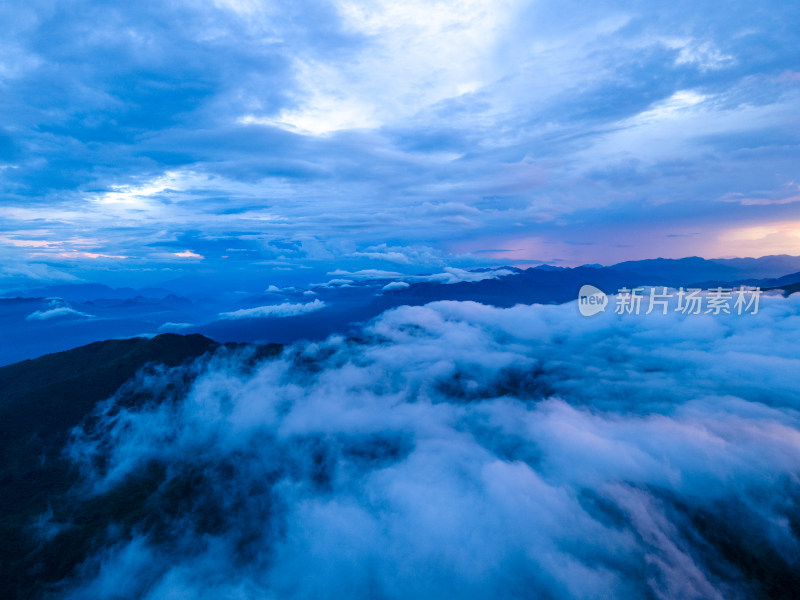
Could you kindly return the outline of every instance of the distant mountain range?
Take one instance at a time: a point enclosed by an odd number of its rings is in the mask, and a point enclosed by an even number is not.
[[[224,287],[214,296],[207,281],[198,293],[191,292],[197,287],[184,280],[178,290],[166,286],[145,289],[113,288],[99,284],[66,284],[18,289],[0,298],[0,327],[15,343],[0,346],[0,365],[112,337],[151,336],[163,332],[198,333],[222,342],[291,342],[300,338],[320,339],[337,332],[347,333],[353,326],[391,308],[405,304],[418,305],[440,300],[468,300],[504,307],[522,303],[560,303],[575,300],[579,287],[587,282],[611,294],[624,286],[656,285],[710,288],[719,285],[757,285],[765,289],[781,289],[790,294],[800,289],[800,257],[782,255],[753,258],[707,260],[698,257],[629,261],[610,266],[589,265],[573,268],[546,265],[525,269],[506,266],[423,275],[396,275],[377,272],[335,276],[329,281],[302,287],[277,287],[265,281],[257,292]],[[258,288],[259,282],[248,282],[249,288]]]
[[[681,286],[705,289],[719,285],[750,285],[772,290],[800,282],[800,271],[777,277],[756,277],[753,273],[774,273],[779,263],[794,267],[799,261],[764,261],[760,272],[752,262],[764,259],[732,259],[722,262],[693,257],[677,260],[660,259],[620,263],[611,267],[588,266],[558,269],[537,267],[525,270],[515,269],[511,275],[474,282],[462,282],[446,285],[425,282],[413,284],[406,288],[385,292],[378,302],[386,308],[402,304],[422,304],[437,300],[471,300],[502,307],[522,303],[562,303],[575,299],[582,284],[592,284],[610,294],[624,287],[660,285],[676,288]],[[765,257],[787,259],[796,257]]]
[[[774,255],[757,258],[706,259],[698,257],[691,257],[680,259],[657,259],[621,262],[610,268],[643,274],[656,275],[670,279],[697,282],[713,280],[729,281],[751,279],[773,279],[792,273],[800,272],[800,257],[787,255]]]

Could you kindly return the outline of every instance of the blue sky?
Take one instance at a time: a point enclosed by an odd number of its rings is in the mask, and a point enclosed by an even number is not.
[[[532,2],[467,0],[463,2],[261,2],[257,0],[163,2],[33,2],[0,4],[0,277],[4,279],[86,280],[143,285],[193,273],[262,274],[287,281],[347,269],[421,270],[451,266],[606,263],[660,256],[756,256],[800,251],[800,5],[794,2]]]

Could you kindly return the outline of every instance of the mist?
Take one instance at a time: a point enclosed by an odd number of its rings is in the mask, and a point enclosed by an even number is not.
[[[758,315],[579,315],[576,303],[495,308],[471,302],[443,302],[391,310],[365,325],[358,336],[287,346],[278,357],[260,358],[253,349],[225,350],[181,368],[148,368],[102,405],[100,411],[73,435],[66,451],[83,476],[73,496],[83,504],[136,496],[144,508],[104,529],[91,558],[57,591],[61,597],[170,598],[727,598],[788,597],[800,587],[800,398],[796,341],[800,335],[800,298],[764,297]],[[70,526],[42,517],[41,535]]]

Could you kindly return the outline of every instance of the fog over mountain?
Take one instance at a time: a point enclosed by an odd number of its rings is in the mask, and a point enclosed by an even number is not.
[[[34,526],[42,550],[84,548],[79,565],[60,581],[39,586],[64,598],[720,598],[792,598],[800,585],[800,398],[796,344],[800,330],[800,297],[769,296],[755,315],[616,315],[611,311],[583,319],[574,304],[497,308],[470,302],[443,302],[391,310],[367,325],[358,337],[289,345],[277,356],[256,358],[252,349],[226,350],[184,366],[143,370],[73,433],[65,452],[80,474],[72,491],[53,500]]]
[[[350,272],[336,269],[320,281],[310,280],[303,286],[276,286],[267,277],[236,281],[229,286],[217,285],[214,290],[197,287],[199,282],[182,281],[170,288],[115,288],[94,284],[64,284],[44,287],[36,286],[0,293],[0,325],[17,343],[0,347],[0,365],[68,349],[100,339],[164,333],[200,333],[219,342],[268,342],[289,343],[302,339],[319,341],[334,333],[346,335],[389,308],[405,305],[421,305],[440,300],[467,300],[502,307],[534,303],[561,303],[573,300],[582,284],[591,283],[610,293],[626,286],[650,285],[703,287],[747,285],[796,291],[800,285],[800,257],[784,255],[749,259],[707,260],[695,257],[677,260],[659,259],[627,262],[607,267],[589,265],[573,268],[546,266],[524,269],[505,267],[468,270],[446,267],[440,271],[417,274],[371,269]]]
[[[0,600],[675,600],[800,599],[800,32],[800,3],[783,0],[635,2],[624,0],[184,0],[150,2],[25,0],[0,6]]]

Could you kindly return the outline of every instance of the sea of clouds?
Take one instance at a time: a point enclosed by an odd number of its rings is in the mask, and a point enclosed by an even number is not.
[[[258,359],[248,351],[225,351],[185,368],[147,370],[106,403],[95,419],[75,433],[67,451],[84,475],[84,498],[100,497],[136,478],[157,475],[159,483],[134,526],[109,527],[101,547],[63,591],[66,597],[175,599],[312,598],[716,598],[789,597],[800,583],[800,294],[789,298],[765,297],[756,315],[579,315],[576,304],[495,308],[469,302],[443,302],[391,310],[365,326],[360,337],[287,346],[279,357]]]

